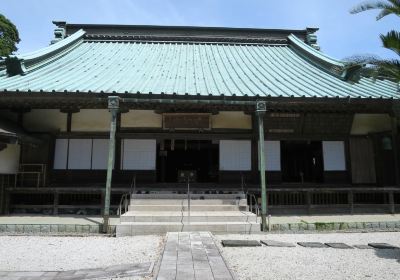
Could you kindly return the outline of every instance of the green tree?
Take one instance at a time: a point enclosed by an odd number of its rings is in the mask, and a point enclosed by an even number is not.
[[[4,15],[0,14],[0,57],[9,55],[17,50],[16,43],[17,45],[20,41],[19,34],[17,29],[15,25],[8,19],[7,19]]]
[[[372,75],[373,76],[379,78],[379,77],[392,79],[397,82],[400,82],[400,59],[384,60],[380,60],[375,58],[371,60],[366,59],[365,62],[373,66],[368,69],[364,70],[364,74]],[[353,8],[350,12],[353,14],[355,14],[369,10],[376,9],[380,11],[376,18],[378,20],[390,15],[400,16],[400,0],[388,0],[386,1],[377,1],[365,2]],[[384,47],[396,53],[400,57],[400,31],[392,30],[385,35],[383,33],[380,37]]]

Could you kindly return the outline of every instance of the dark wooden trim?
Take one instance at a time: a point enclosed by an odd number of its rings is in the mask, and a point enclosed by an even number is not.
[[[69,132],[71,132],[72,128],[71,130],[72,126],[72,112],[68,112],[67,115],[67,127],[66,131]]]
[[[391,116],[391,124],[392,130],[391,128],[392,143],[392,147],[394,160],[394,164],[395,180],[396,185],[400,187],[400,169],[399,156],[398,137],[398,124],[397,119],[395,116]]]

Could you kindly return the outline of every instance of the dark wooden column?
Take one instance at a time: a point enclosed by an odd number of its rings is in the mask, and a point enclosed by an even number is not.
[[[393,116],[391,116],[391,131],[392,143],[392,147],[394,159],[395,179],[396,186],[400,187],[400,171],[399,156],[398,137],[398,124],[397,117]]]

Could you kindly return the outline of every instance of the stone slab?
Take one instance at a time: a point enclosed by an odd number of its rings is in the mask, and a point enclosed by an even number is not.
[[[257,241],[255,240],[222,240],[221,242],[224,247],[258,247],[262,245]]]
[[[337,249],[354,249],[354,248],[344,243],[325,243],[325,245],[327,245],[329,247]]]
[[[324,244],[319,242],[298,242],[297,244],[303,247],[310,248],[327,248],[327,245]]]
[[[387,243],[368,243],[368,245],[376,249],[399,249],[399,247],[394,246]]]
[[[22,279],[39,280],[68,280],[93,279],[116,278],[127,277],[146,276],[151,274],[153,267],[153,263],[149,262],[147,263],[143,263],[120,265],[116,265],[107,267],[91,269],[72,270],[64,271],[6,271],[0,272],[0,280]]]
[[[374,249],[374,248],[368,245],[364,245],[363,244],[359,245],[353,245],[354,248],[361,249]]]
[[[261,240],[260,242],[265,245],[267,246],[274,247],[296,247],[296,245],[292,243],[286,242],[277,241],[271,240]]]
[[[225,263],[210,233],[208,232],[169,232],[167,235],[167,240],[165,244],[164,251],[161,259],[160,266],[156,279],[159,280],[167,280],[171,279],[178,280],[213,280],[220,279],[233,280],[231,273]]]

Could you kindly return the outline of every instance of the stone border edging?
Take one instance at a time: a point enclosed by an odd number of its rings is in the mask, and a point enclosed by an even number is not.
[[[0,234],[4,233],[7,234],[29,234],[27,235],[36,234],[102,234],[102,225],[92,225],[70,224],[0,224]],[[111,226],[111,232],[115,232],[115,226]]]

